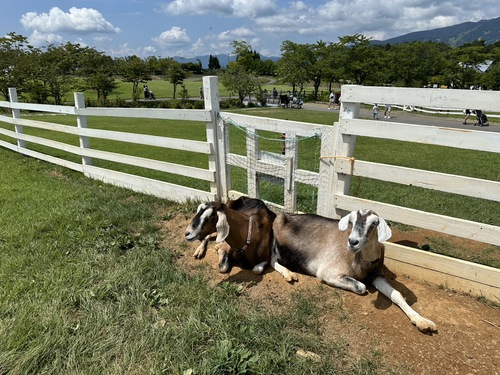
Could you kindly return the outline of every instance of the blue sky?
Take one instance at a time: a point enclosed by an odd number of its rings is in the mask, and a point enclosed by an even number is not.
[[[286,39],[298,43],[314,43],[318,41],[337,42],[339,36],[361,33],[368,37],[382,40],[412,32],[442,27],[464,22],[500,17],[500,0],[465,0],[443,1],[413,0],[332,0],[297,1],[275,0],[173,0],[157,1],[135,0],[13,0],[0,14],[0,35],[15,32],[27,37],[32,45],[39,47],[70,42],[92,47],[114,57],[134,55],[142,57],[153,56],[170,57],[174,56],[189,57],[211,54],[230,53],[232,40],[244,40],[264,56],[279,56],[281,43]]]

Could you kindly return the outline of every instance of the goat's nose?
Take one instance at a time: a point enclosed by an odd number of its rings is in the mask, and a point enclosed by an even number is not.
[[[192,231],[186,230],[185,233],[185,237],[188,241],[193,239]]]
[[[350,239],[348,241],[350,246],[354,248],[355,247],[359,245],[359,240],[355,239],[348,238]]]

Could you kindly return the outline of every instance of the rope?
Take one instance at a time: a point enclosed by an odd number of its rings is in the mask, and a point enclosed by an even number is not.
[[[326,159],[330,158],[337,159],[344,159],[349,160],[350,164],[350,176],[353,177],[354,164],[356,159],[354,158],[356,157],[351,157],[339,155],[334,155],[336,156],[323,156],[319,158],[322,159]],[[361,183],[362,179],[361,176],[357,176],[358,180],[358,182],[356,187],[352,195],[353,196],[359,196],[359,192],[361,187]]]
[[[339,155],[336,155],[332,156],[321,156],[320,159],[345,159],[349,161],[350,163],[350,176],[353,176],[353,172],[355,160],[356,160],[355,157],[351,157]]]

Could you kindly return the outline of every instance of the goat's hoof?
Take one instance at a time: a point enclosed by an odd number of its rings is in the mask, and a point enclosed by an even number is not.
[[[435,323],[425,318],[421,317],[421,318],[412,323],[420,330],[420,331],[424,333],[428,333],[437,332],[437,327]]]
[[[219,267],[219,272],[222,273],[227,273],[229,270],[229,265],[227,264],[220,264]]]
[[[225,254],[223,258],[219,264],[219,272],[221,273],[225,273],[229,272],[229,261],[227,255]]]
[[[298,277],[295,273],[291,272],[290,272],[283,275],[286,281],[291,283],[295,281],[298,281]]]
[[[256,275],[259,275],[263,273],[264,269],[264,267],[262,266],[256,266],[252,269],[252,273]]]

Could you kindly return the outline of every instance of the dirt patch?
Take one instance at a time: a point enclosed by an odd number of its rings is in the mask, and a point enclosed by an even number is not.
[[[180,265],[190,272],[207,272],[215,285],[225,282],[237,283],[243,290],[242,298],[247,298],[249,303],[258,302],[270,308],[285,308],[296,291],[308,291],[321,294],[321,301],[336,308],[321,317],[321,340],[344,339],[353,355],[361,355],[374,348],[382,352],[386,362],[405,373],[414,374],[500,374],[500,308],[471,297],[439,288],[431,283],[414,280],[388,272],[388,278],[393,286],[401,292],[414,309],[437,324],[439,332],[428,336],[418,331],[400,309],[371,287],[367,295],[362,296],[323,285],[314,278],[302,275],[297,283],[289,284],[276,272],[269,270],[262,275],[256,276],[252,272],[235,267],[227,274],[219,274],[217,267],[217,257],[211,244],[204,259],[198,261],[191,256],[199,243],[187,243],[182,236],[190,219],[179,213],[174,219],[162,223],[166,246],[181,253],[179,260]],[[420,246],[428,242],[429,231],[400,232],[395,230],[391,241],[400,243],[405,242]],[[477,247],[482,246],[475,243],[470,245]]]

